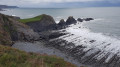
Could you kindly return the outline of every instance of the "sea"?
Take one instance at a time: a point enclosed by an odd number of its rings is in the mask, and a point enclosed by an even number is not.
[[[6,14],[9,15],[18,16],[22,19],[34,17],[43,14],[47,14],[52,16],[56,22],[57,23],[62,19],[66,20],[69,16],[73,16],[75,19],[80,18],[94,18],[94,20],[87,22],[83,22],[81,23],[79,22],[75,25],[71,25],[68,29],[67,27],[66,32],[68,32],[72,34],[74,34],[74,36],[71,36],[67,38],[64,38],[64,40],[70,41],[72,42],[72,40],[72,39],[77,38],[77,41],[74,41],[73,43],[75,43],[77,45],[89,46],[89,48],[97,48],[101,50],[109,51],[115,53],[120,52],[120,7],[85,7],[81,8],[22,8],[8,9],[4,9],[7,11],[0,11],[0,13]],[[92,43],[88,42],[92,40],[96,41],[95,42],[91,44]]]

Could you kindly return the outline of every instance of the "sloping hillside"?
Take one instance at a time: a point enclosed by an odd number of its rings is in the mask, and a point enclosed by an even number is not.
[[[23,51],[20,51],[20,50],[9,47],[4,46],[0,45],[0,67],[76,67],[76,66],[68,62],[64,61],[64,59],[54,56],[42,55],[41,54],[27,53]]]

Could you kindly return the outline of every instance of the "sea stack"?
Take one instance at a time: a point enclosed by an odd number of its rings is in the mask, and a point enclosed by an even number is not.
[[[72,17],[74,16],[69,16],[66,22],[66,25],[74,24],[78,22]]]
[[[59,23],[58,24],[58,29],[61,28],[59,29],[64,28],[65,28],[66,24],[67,23],[63,20],[65,19],[61,19]]]

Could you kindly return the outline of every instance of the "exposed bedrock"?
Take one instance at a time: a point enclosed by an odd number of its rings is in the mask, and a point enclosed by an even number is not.
[[[83,22],[83,19],[79,18],[78,17],[77,21],[82,22]]]
[[[92,18],[82,18],[84,19],[78,18],[77,21],[81,22],[86,21],[90,21],[95,19]]]
[[[82,20],[88,21],[95,20],[92,18],[85,18]]]
[[[80,63],[87,65],[91,65],[93,67],[120,67],[120,56],[117,54],[111,53],[113,52],[105,51],[101,50],[97,48],[89,48],[89,49],[81,44],[79,43],[80,44],[75,46],[74,42],[73,44],[72,41],[76,41],[75,39],[70,42],[69,42],[65,40],[63,40],[64,37],[64,39],[69,37],[74,35],[72,35],[68,34],[64,35],[58,38],[50,39],[48,44],[45,45],[50,46],[52,46],[71,56],[75,58],[73,59],[77,59]],[[94,43],[95,41],[96,40],[91,40],[90,43]]]
[[[64,19],[61,19],[59,23],[57,25],[57,29],[63,29],[67,27],[69,26],[67,25],[76,24],[78,22],[72,17],[74,16],[69,16],[67,20],[65,22]]]
[[[40,37],[38,33],[34,32],[33,29],[32,29],[28,26],[24,24],[19,22],[18,20],[17,22],[18,19],[12,16],[11,16],[0,14],[0,44],[10,46],[16,41],[28,41],[39,40],[39,36]]]
[[[40,38],[48,41],[48,40],[60,37],[61,36],[66,35],[66,33],[61,33],[58,31],[42,31],[44,32],[39,32]]]
[[[84,19],[80,18],[79,17],[76,21],[75,18],[73,16],[69,16],[67,20],[65,22],[64,19],[61,19],[59,23],[57,25],[57,29],[62,29],[67,27],[68,25],[75,24],[76,24],[78,20],[80,22],[87,21],[95,20],[92,18],[82,18]]]

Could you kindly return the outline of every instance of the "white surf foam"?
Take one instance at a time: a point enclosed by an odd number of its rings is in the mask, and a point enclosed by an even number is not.
[[[17,15],[13,15],[11,16],[15,16]]]
[[[119,40],[116,38],[111,37],[103,34],[101,33],[96,33],[92,32],[88,29],[83,26],[82,23],[78,23],[75,25],[70,25],[70,27],[68,28],[66,28],[67,33],[70,33],[75,35],[68,37],[62,39],[69,41],[67,42],[73,42],[76,46],[81,45],[82,45],[88,48],[97,48],[101,50],[102,51],[112,52],[112,53],[120,55],[119,51],[120,53],[120,40]],[[92,43],[89,41],[93,40],[96,41]],[[76,39],[76,37],[80,37],[78,38]],[[75,38],[76,40],[74,40]]]

